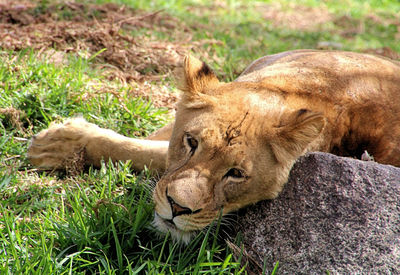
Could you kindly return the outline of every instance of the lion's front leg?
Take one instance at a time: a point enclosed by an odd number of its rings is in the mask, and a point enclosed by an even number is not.
[[[144,140],[129,138],[118,134],[113,131],[101,128],[93,124],[86,122],[84,119],[77,118],[70,119],[64,123],[54,125],[33,137],[28,150],[28,157],[33,165],[44,168],[57,169],[64,168],[69,159],[82,152],[85,164],[99,166],[102,160],[106,161],[110,159],[113,161],[124,160],[132,160],[133,168],[138,171],[142,170],[146,166],[161,173],[165,170],[165,166],[168,146],[168,141],[160,141]]]

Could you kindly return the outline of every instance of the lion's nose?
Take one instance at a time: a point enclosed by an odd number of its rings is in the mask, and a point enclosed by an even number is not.
[[[193,211],[189,208],[181,206],[174,201],[171,197],[167,195],[167,198],[171,207],[173,217],[176,217],[182,215],[189,214],[193,214],[197,213],[202,209],[200,209]]]

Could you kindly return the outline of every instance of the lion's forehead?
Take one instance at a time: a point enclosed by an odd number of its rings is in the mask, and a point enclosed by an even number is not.
[[[276,94],[271,94],[266,97],[265,95],[263,96],[258,93],[249,93],[245,98],[245,103],[252,111],[252,112],[261,114],[264,118],[266,114],[273,112],[276,112],[281,109],[283,105],[281,96],[280,96]]]
[[[262,134],[264,123],[264,121],[259,119],[259,115],[251,110],[245,110],[239,114],[228,116],[211,116],[201,125],[195,125],[198,130],[194,132],[199,133],[199,137],[201,141],[206,143],[211,146],[218,146],[222,148],[229,147],[233,150],[232,146],[236,145],[251,146],[257,142]]]
[[[227,132],[228,127],[223,131],[222,130],[210,128],[203,129],[200,135],[202,151],[202,158],[207,160],[203,163],[209,167],[219,168],[217,167],[226,168],[226,166],[232,167],[236,167],[236,166],[250,169],[252,167],[253,157],[257,148],[245,135],[239,133],[238,135]]]
[[[226,96],[218,97],[218,105],[215,105],[202,115],[203,122],[202,127],[205,129],[203,133],[205,137],[212,137],[222,139],[229,139],[238,136],[245,136],[247,140],[258,139],[257,134],[261,133],[266,125],[273,125],[279,118],[284,111],[281,96],[272,94],[268,95],[262,95],[257,92],[249,92],[245,94],[239,93],[233,93],[228,97]],[[195,119],[195,125],[198,121]]]
[[[227,149],[236,151],[240,150],[250,142],[249,138],[247,135],[247,129],[240,126],[235,125],[232,123],[221,123],[220,127],[211,126],[202,128],[199,134],[199,138],[202,144],[210,148],[217,148],[221,150]]]

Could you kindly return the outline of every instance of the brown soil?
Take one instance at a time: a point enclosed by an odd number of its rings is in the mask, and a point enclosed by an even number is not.
[[[54,63],[66,63],[66,53],[73,52],[85,58],[93,60],[94,64],[104,70],[108,79],[118,79],[132,86],[131,92],[136,96],[150,97],[155,105],[172,108],[177,99],[177,95],[169,92],[166,87],[158,84],[174,69],[179,66],[183,56],[191,50],[201,50],[202,41],[195,43],[191,41],[192,35],[182,22],[160,11],[148,13],[113,4],[95,5],[83,4],[72,2],[53,4],[43,7],[39,4],[25,1],[0,1],[0,48],[15,50],[31,48],[37,51],[39,55]],[[155,37],[154,31],[166,34],[171,41],[159,39]]]
[[[319,7],[310,7],[299,5],[300,4],[291,3],[284,7],[279,3],[273,3],[271,4],[259,4],[257,8],[262,14],[263,18],[267,20],[272,22],[275,27],[281,27],[283,26],[290,29],[305,31],[309,31],[318,30],[322,24],[332,21],[334,16],[329,12],[327,8],[322,5]]]

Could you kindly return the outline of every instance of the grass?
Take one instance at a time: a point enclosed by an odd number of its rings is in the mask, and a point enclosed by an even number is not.
[[[100,169],[91,169],[79,175],[72,176],[61,173],[43,173],[31,167],[25,157],[29,137],[56,121],[78,115],[103,127],[109,128],[125,135],[143,137],[162,126],[170,119],[165,108],[155,108],[148,99],[132,97],[130,85],[116,80],[109,80],[96,64],[102,60],[96,55],[85,57],[70,53],[65,64],[54,64],[42,58],[38,51],[27,49],[19,52],[0,47],[0,274],[164,274],[168,273],[187,274],[239,274],[249,272],[240,262],[240,255],[235,255],[224,242],[226,235],[218,224],[199,234],[186,248],[172,242],[169,236],[159,236],[151,226],[152,214],[151,188],[156,183],[149,170],[134,175],[128,163],[107,164]],[[298,48],[315,48],[323,41],[339,43],[343,49],[358,51],[389,47],[395,52],[400,53],[399,32],[395,22],[400,9],[395,1],[358,1],[354,0],[324,1],[310,0],[297,2],[295,6],[288,0],[257,2],[232,0],[223,2],[186,0],[178,1],[140,1],[116,0],[112,2],[151,11],[161,10],[183,21],[193,35],[192,42],[208,39],[216,39],[221,43],[205,43],[203,49],[204,57],[225,81],[233,80],[251,60],[269,53]],[[279,25],[265,18],[265,13],[277,2],[285,14],[295,11],[299,5],[308,9],[323,9],[332,13],[332,18],[320,26],[298,29],[285,25],[285,20]],[[132,31],[133,37],[139,32],[164,41],[178,39],[172,33],[142,29]],[[172,93],[176,90],[169,77],[155,84],[166,86]],[[42,12],[53,2],[42,0],[36,12]],[[279,274],[279,267],[264,267],[270,273]],[[59,17],[72,17],[71,12],[63,10]],[[231,236],[240,247],[239,237]],[[97,0],[97,4],[110,1]]]

